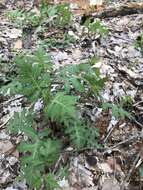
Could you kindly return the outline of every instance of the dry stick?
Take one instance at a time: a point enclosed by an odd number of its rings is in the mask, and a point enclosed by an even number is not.
[[[128,174],[124,180],[121,186],[121,190],[125,190],[124,189],[126,182],[128,182],[134,169],[135,168],[138,161],[140,157],[140,151],[136,156],[136,157],[131,168],[130,169]]]
[[[0,124],[0,130],[4,129],[4,126],[8,123],[11,118],[10,116],[1,126]]]
[[[135,14],[142,14],[143,12],[143,3],[128,3],[128,4],[115,7],[113,7],[105,9],[102,11],[94,13],[91,15],[95,18],[107,18],[112,17],[123,16]]]
[[[132,105],[134,106],[134,107],[142,103],[143,103],[143,100],[142,100],[138,102]]]
[[[141,133],[130,138],[120,142],[117,144],[113,146],[108,148],[110,150],[112,150],[117,147],[121,145],[136,139],[138,138],[142,138],[143,136],[143,130],[140,132]],[[104,151],[104,152],[108,152],[106,151],[108,150]]]
[[[4,102],[1,104],[3,105],[7,104],[16,100],[20,99],[24,97],[24,95],[20,95],[22,96],[14,97],[14,98]]]
[[[114,125],[108,133],[103,142],[106,143],[107,140],[111,134],[114,129],[116,125],[115,126]],[[132,120],[139,126],[143,129],[143,125],[134,118],[132,116]]]
[[[55,173],[57,170],[63,157],[61,154],[57,162],[56,163],[52,173]]]
[[[143,129],[143,124],[142,124],[139,122],[134,118],[131,119],[139,126]]]
[[[112,132],[117,125],[114,125],[109,131],[105,138],[104,137],[103,143],[107,143],[106,142],[112,133]]]

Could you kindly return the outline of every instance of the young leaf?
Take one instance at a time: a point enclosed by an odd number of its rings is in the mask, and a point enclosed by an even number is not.
[[[77,99],[77,98],[73,96],[65,95],[64,93],[60,92],[58,92],[53,99],[50,104],[49,103],[45,109],[45,113],[52,121],[56,121],[68,125],[68,124],[72,119],[76,119],[76,111],[75,107]]]
[[[71,18],[71,12],[70,12],[68,4],[58,4],[57,7],[57,16],[55,22],[56,25],[60,27],[65,27],[63,26],[69,25],[69,24],[71,21],[72,16]]]
[[[84,25],[88,28],[89,32],[94,33],[100,34],[101,37],[102,35],[102,37],[107,35],[108,33],[108,29],[102,24],[100,20],[96,20],[98,21],[91,22],[91,19],[87,19],[87,21],[85,21]]]
[[[75,147],[78,149],[81,149],[85,147],[89,148],[93,147],[91,148],[99,147],[99,145],[97,141],[97,139],[99,135],[98,130],[95,128],[88,125],[87,126],[82,124],[79,122],[75,123],[73,126],[69,126],[66,130],[66,133],[69,135],[70,139]]]
[[[20,179],[26,179],[27,184],[28,184],[30,189],[37,188],[35,189],[40,189],[40,188],[42,184],[41,168],[37,169],[35,167],[31,167],[33,166],[29,164],[28,166],[23,165],[21,166]]]
[[[124,120],[125,117],[130,118],[131,117],[130,113],[129,113],[122,108],[116,105],[108,103],[104,103],[103,102],[102,107],[104,110],[111,109],[112,111],[112,115],[116,118],[123,118]]]
[[[88,62],[89,63],[84,63],[76,65],[68,65],[61,69],[60,68],[59,79],[64,82],[64,87],[67,93],[69,93],[71,88],[73,88],[77,91],[82,93],[85,92],[85,89],[90,89],[90,91],[98,95],[100,90],[102,89],[106,80],[106,78],[102,78],[100,77],[100,73],[98,68],[94,68],[94,65],[96,61],[95,58],[91,58]]]
[[[46,187],[47,190],[52,190],[60,188],[59,187],[59,186],[56,179],[55,178],[54,174],[50,173],[47,175],[46,175],[44,179]]]
[[[23,152],[25,156],[22,157],[21,162],[21,177],[22,175],[24,179],[25,178],[28,184],[31,188],[36,188],[40,189],[43,180],[43,176],[45,172],[45,167],[48,167],[54,164],[57,159],[58,159],[60,150],[60,146],[59,142],[54,140],[48,139],[44,141],[37,138],[36,140],[31,139],[30,141],[21,143],[18,148],[20,152]],[[52,178],[47,178],[52,181],[46,181],[47,184],[52,184],[53,182]],[[31,175],[32,173],[32,177]]]
[[[37,136],[33,128],[32,127],[33,119],[33,115],[29,112],[27,110],[23,110],[23,111],[19,113],[20,112],[16,112],[9,122],[8,127],[7,125],[8,129],[9,131],[10,129],[10,132],[15,134],[19,132],[23,132],[28,136],[34,139],[38,137]]]
[[[51,64],[48,56],[40,49],[33,55],[22,56],[18,56],[15,61],[17,65],[19,74],[18,79],[22,87],[22,89],[21,93],[22,93],[32,100],[36,100],[40,98],[43,98],[45,101],[45,97],[49,95],[49,87],[51,82],[50,79]]]
[[[86,139],[87,140],[85,136],[86,134],[85,127],[79,123],[76,124],[76,122],[73,126],[69,126],[66,130],[66,132],[70,137],[70,139],[73,144],[77,149],[81,149],[81,148],[85,147],[86,143]]]

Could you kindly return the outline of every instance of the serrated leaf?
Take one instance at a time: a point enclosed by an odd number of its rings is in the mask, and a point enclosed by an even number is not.
[[[14,133],[23,132],[28,136],[33,138],[33,139],[37,138],[37,136],[33,128],[32,127],[33,119],[33,115],[29,112],[27,110],[23,110],[23,111],[19,113],[20,112],[16,112],[12,118],[10,120],[8,126],[8,130],[10,130],[10,132],[16,134]]]
[[[81,92],[85,91],[84,90],[83,84],[82,86],[81,83],[79,79],[75,78],[71,78],[70,80],[73,86],[77,91]]]
[[[60,92],[58,93],[57,93],[49,105],[45,108],[45,112],[46,116],[48,116],[52,121],[56,121],[62,123],[62,122],[66,124],[68,124],[69,121],[70,123],[70,120],[75,119],[76,119],[76,110],[75,106],[76,104],[77,98],[74,96],[65,95],[64,93]]]
[[[107,79],[105,78],[101,78],[99,69],[94,67],[96,61],[95,57],[93,57],[86,63],[84,63],[76,65],[68,65],[66,66],[60,70],[60,77],[59,79],[64,82],[63,83],[65,88],[65,90],[68,94],[72,88],[73,89],[79,92],[84,92],[86,88],[87,89],[90,89],[90,91],[98,95],[99,95],[100,90],[103,88],[104,84]]]
[[[47,190],[52,190],[58,188],[59,188],[59,186],[56,179],[55,178],[54,174],[50,173],[49,174],[45,176],[44,180],[46,185]]]
[[[57,14],[57,10],[56,6],[51,6],[50,8],[49,6],[47,13],[49,17],[52,17],[56,15]]]
[[[49,92],[49,87],[51,83],[50,76],[49,72],[50,74],[52,67],[51,62],[49,56],[41,49],[40,49],[36,51],[34,55],[21,55],[16,58],[15,61],[18,68],[18,74],[19,72],[18,80],[22,86],[20,94],[21,93],[22,93],[28,97],[30,99],[34,101],[40,98],[43,98],[45,101],[45,97],[49,95],[48,90]],[[45,94],[45,89],[47,90],[47,94]]]
[[[123,118],[124,120],[125,117],[130,118],[131,117],[130,113],[124,110],[123,108],[113,104],[108,103],[104,103],[103,102],[102,107],[104,110],[111,109],[112,111],[112,115],[116,118]]]
[[[15,95],[17,92],[17,94],[21,91],[22,87],[20,82],[18,81],[16,80],[18,79],[13,79],[12,82],[8,83],[8,84],[1,87],[0,90],[0,94],[7,95]]]
[[[30,187],[31,189],[36,188],[36,189],[40,189],[40,188],[42,184],[41,172],[40,168],[39,170],[37,170],[31,166],[30,165],[27,167],[22,167],[21,170],[21,177],[22,175],[25,180],[26,178],[26,181]]]
[[[90,148],[95,148],[96,146],[96,148],[100,146],[97,141],[97,140],[99,136],[98,130],[97,129],[92,127],[89,125],[86,126],[79,122],[76,123],[72,125],[74,126],[70,126],[66,129],[66,133],[69,135],[71,142],[72,140],[72,144],[78,149],[81,149],[85,147]]]
[[[69,134],[70,138],[70,139],[77,149],[81,149],[81,148],[85,147],[86,143],[87,138],[86,140],[85,135],[85,130],[84,126],[83,126],[79,124],[76,124],[67,128],[66,133]]]

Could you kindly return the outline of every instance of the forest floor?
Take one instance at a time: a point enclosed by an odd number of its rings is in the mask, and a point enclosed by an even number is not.
[[[11,63],[12,58],[19,52],[27,50],[34,50],[40,44],[44,45],[47,51],[51,56],[54,63],[57,67],[68,64],[76,64],[96,55],[99,59],[96,65],[100,69],[101,75],[109,77],[101,94],[102,98],[107,102],[123,104],[126,109],[135,117],[131,119],[116,118],[111,115],[110,111],[104,111],[100,108],[96,106],[96,103],[90,104],[85,108],[84,113],[95,125],[99,130],[100,136],[100,140],[104,145],[104,150],[95,149],[82,151],[77,154],[68,155],[63,155],[64,158],[70,156],[70,164],[68,180],[63,179],[60,183],[63,190],[94,190],[98,189],[107,190],[119,190],[123,189],[136,190],[143,189],[143,179],[140,173],[143,159],[143,55],[139,49],[135,47],[135,42],[143,31],[143,12],[139,11],[128,14],[113,16],[101,17],[101,22],[108,28],[109,32],[105,38],[101,38],[97,35],[90,36],[82,34],[81,25],[83,21],[83,15],[78,13],[74,15],[74,21],[72,25],[66,29],[66,33],[77,39],[72,43],[67,37],[66,45],[62,43],[65,31],[61,30],[54,30],[51,28],[46,28],[43,33],[39,35],[36,28],[26,28],[18,27],[7,18],[5,14],[7,11],[18,8],[27,10],[31,9],[38,10],[33,7],[32,1],[25,0],[17,2],[13,0],[10,1],[4,0],[0,2],[0,94],[0,183],[0,190],[24,190],[28,189],[25,181],[20,183],[15,181],[19,168],[19,163],[20,155],[16,148],[16,142],[20,142],[20,137],[10,135],[6,129],[7,124],[13,113],[21,111],[24,99],[22,95],[13,96],[3,91],[4,87],[12,81],[11,77],[15,71],[15,67]],[[124,5],[133,1],[114,1],[106,5],[103,10],[112,7]],[[49,43],[44,41],[50,38],[55,40],[60,43],[52,48]],[[94,11],[90,16],[95,19],[97,14]]]

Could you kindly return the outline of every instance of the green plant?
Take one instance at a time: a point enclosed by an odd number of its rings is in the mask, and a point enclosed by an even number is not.
[[[31,55],[20,55],[16,57],[15,62],[17,66],[19,74],[17,80],[20,82],[21,86],[21,93],[29,97],[30,97],[31,100],[38,100],[38,98],[43,98],[43,99],[45,102],[48,97],[48,95],[50,91],[51,86],[50,88],[51,83],[50,78],[50,73],[52,70],[51,61],[49,56],[45,54],[43,50],[41,48],[34,53],[34,55],[30,54]]]
[[[27,12],[22,10],[16,9],[17,10],[8,11],[6,14],[6,15],[8,18],[10,20],[15,23],[16,23],[16,25],[21,27],[24,26],[28,25],[37,26],[40,24],[41,18],[40,14],[35,13],[37,12],[31,11]]]
[[[133,100],[132,99],[130,96],[126,95],[127,96],[123,96],[119,98],[119,103],[117,105],[109,103],[103,103],[102,106],[104,110],[111,109],[112,113],[112,115],[116,118],[122,118],[122,119],[126,118],[130,118],[132,117],[130,113],[129,112],[132,107]]]
[[[48,138],[42,138],[41,137],[40,133],[39,135],[33,127],[33,114],[28,111],[24,110],[20,113],[16,113],[9,123],[8,128],[11,132],[11,133],[15,133],[20,132],[25,134],[28,138],[27,142],[22,141],[18,147],[19,151],[24,153],[25,156],[21,158],[21,177],[25,178],[30,188],[34,188],[34,187],[38,189],[41,187],[42,181],[42,180],[46,180],[43,182],[46,183],[46,186],[50,185],[51,181],[55,181],[53,176],[48,173],[47,175],[45,172],[46,167],[50,167],[58,158],[60,150],[60,144],[58,140],[56,140],[49,138],[48,137],[50,131],[46,131],[44,132],[46,133],[41,135],[43,136]],[[48,183],[47,179],[49,179],[50,176],[50,180]]]
[[[143,33],[141,33],[138,37],[135,42],[135,48],[139,49],[143,55]]]
[[[91,19],[87,19],[84,24],[84,25],[88,30],[89,33],[94,34],[98,34],[102,37],[106,36],[108,33],[108,29],[102,24],[100,20],[97,20],[93,22],[91,22]]]
[[[76,110],[75,106],[76,104],[76,100],[77,98],[73,96],[69,95],[65,95],[64,93],[60,92],[58,92],[50,102],[51,103],[47,105],[45,109],[45,113],[52,121],[56,121],[62,123],[63,123],[67,126],[69,126],[71,120],[75,120],[76,118]]]
[[[59,6],[58,4],[56,8],[57,10],[57,16],[54,22],[54,24],[60,27],[63,27],[69,25],[69,24],[71,21],[72,16],[69,9],[69,5],[67,4],[59,4]]]
[[[112,113],[112,115],[116,118],[122,118],[122,119],[126,118],[130,118],[131,117],[130,113],[126,111],[119,105],[119,106],[114,104],[108,103],[104,103],[103,102],[102,107],[104,110],[111,109]]]
[[[100,146],[97,141],[97,140],[99,136],[99,134],[97,129],[90,126],[84,124],[79,121],[80,122],[77,122],[73,123],[72,127],[67,127],[66,132],[66,134],[68,134],[73,145],[79,150],[86,147],[87,148],[92,148],[90,147],[95,148],[100,147]]]
[[[29,12],[25,13],[25,17],[24,21],[25,19],[25,24],[28,25],[29,24],[33,26],[38,26],[40,23],[42,19],[42,15],[41,17],[40,13],[38,14],[34,12],[30,11],[32,12]]]
[[[71,23],[72,17],[69,7],[69,5],[64,3],[55,5],[48,5],[44,3],[42,3],[40,7],[40,12],[42,16],[43,20],[42,24],[43,23],[47,23],[47,17],[49,20],[48,22],[50,26],[58,27],[62,28],[69,25]]]
[[[23,10],[15,9],[17,10],[8,11],[6,14],[6,15],[10,21],[11,20],[13,22],[17,22],[15,23],[19,26],[23,26],[22,25],[25,19],[25,13],[24,15]]]
[[[34,9],[29,11],[25,11],[17,9],[16,10],[8,11],[6,14],[6,15],[11,21],[16,23],[19,26],[23,27],[27,25],[32,25],[30,26],[36,27],[40,25],[43,25],[48,22],[51,26],[60,27],[64,27],[70,24],[71,20],[71,14],[69,10],[69,6],[66,4],[50,5],[43,3],[41,3],[39,10],[35,11]]]
[[[44,180],[45,178],[45,186],[47,190],[49,190],[58,189],[59,187],[59,186],[56,180],[55,181],[55,176],[51,173],[50,173],[46,176],[45,176]]]
[[[15,79],[13,79],[11,83],[10,81],[9,83],[5,85],[0,88],[0,94],[7,95],[13,95],[20,92],[21,86],[21,84]]]
[[[125,95],[127,96],[124,96],[120,97],[119,102],[121,106],[122,107],[129,110],[132,108],[133,100],[131,96]]]
[[[96,58],[92,57],[94,58],[89,59],[87,63],[83,63],[75,65],[68,65],[66,66],[60,70],[60,74],[59,76],[61,81],[63,81],[64,85],[64,89],[68,94],[73,87],[77,92],[84,92],[84,93],[88,91],[87,95],[91,93],[99,96],[99,93],[101,89],[102,89],[107,78],[101,78],[99,69],[95,67],[96,62]]]
[[[79,86],[84,89],[91,85],[89,88],[99,91],[103,86],[104,80],[100,78],[100,74],[98,69],[96,70],[94,66],[94,59],[89,60],[89,63],[81,64],[75,66],[71,65],[67,67],[54,70],[50,58],[41,48],[30,54],[20,54],[14,59],[17,69],[18,76],[15,80],[20,84],[19,93],[24,95],[32,102],[32,106],[38,99],[43,99],[43,111],[42,109],[43,120],[47,121],[46,129],[37,127],[37,123],[35,120],[36,115],[32,110],[33,106],[28,110],[24,110],[20,113],[15,113],[14,117],[9,121],[8,130],[15,134],[20,133],[26,137],[18,146],[18,150],[22,153],[21,164],[21,169],[20,176],[26,180],[31,190],[33,188],[39,189],[43,186],[49,190],[58,187],[56,173],[51,173],[51,169],[55,164],[60,154],[61,148],[63,146],[62,141],[62,136],[66,137],[71,145],[78,150],[85,148],[98,147],[98,130],[90,125],[85,123],[78,111],[77,106],[80,100],[79,96],[76,95],[80,90]],[[65,77],[68,78],[67,73],[66,76],[62,76],[64,70],[70,73],[73,80],[69,79],[75,90],[74,96],[71,92],[63,88],[66,82]],[[53,126],[54,124],[62,134],[60,137],[55,136]],[[59,83],[57,90],[56,88],[53,92],[52,86]],[[94,79],[94,83],[90,81],[90,77]],[[86,94],[89,91],[85,91]],[[100,80],[102,81],[100,85]]]
[[[62,36],[64,37],[60,39],[56,39],[56,37],[51,37],[43,40],[39,39],[38,43],[41,47],[46,48],[53,48],[51,47],[62,48],[60,49],[68,47],[75,43],[76,41],[76,39],[75,38],[71,36],[66,33]]]

